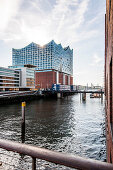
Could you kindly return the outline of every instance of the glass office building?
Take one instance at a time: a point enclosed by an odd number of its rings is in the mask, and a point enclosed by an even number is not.
[[[61,44],[56,44],[53,39],[52,41],[47,44],[43,46],[41,46],[37,44],[32,42],[32,43],[25,47],[21,49],[12,49],[12,64],[13,66],[29,64],[36,66],[35,70],[43,70],[54,69],[68,74],[73,75],[73,50],[71,50],[69,46],[65,48],[63,48]]]
[[[20,71],[17,71],[12,69],[1,67],[0,68],[0,90],[11,89],[19,88],[20,84]]]
[[[17,65],[19,66],[9,66],[9,68],[11,68],[15,70],[20,72],[20,88],[26,89],[27,88],[31,89],[35,88],[35,67],[31,65],[19,65],[21,66]]]
[[[21,87],[26,88],[32,88],[30,89],[35,88],[35,73],[34,69],[29,68],[25,67],[24,68],[20,68],[21,72]]]

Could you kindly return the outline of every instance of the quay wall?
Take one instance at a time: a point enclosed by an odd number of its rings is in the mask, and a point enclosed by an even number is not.
[[[0,98],[0,105],[5,104],[19,103],[25,101],[30,101],[35,99],[39,99],[42,97],[40,96],[32,95],[18,96],[19,95],[12,97],[13,96],[9,97],[6,97]]]
[[[59,92],[55,91],[57,92],[49,91],[42,91],[41,95],[39,92],[33,92],[35,93],[20,95],[22,94],[17,94],[5,96],[1,97],[0,95],[0,105],[5,104],[19,103],[25,101],[38,100],[44,98],[42,99],[47,98],[52,98],[50,99],[55,98],[57,98],[57,93],[60,93],[62,97],[73,95],[77,92],[70,92],[72,91],[68,92],[70,91],[64,92]]]

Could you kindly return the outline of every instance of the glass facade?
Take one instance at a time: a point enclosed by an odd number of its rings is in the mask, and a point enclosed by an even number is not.
[[[30,69],[27,68],[26,71],[26,86],[29,87],[34,87],[35,85],[35,75],[34,70]]]
[[[35,73],[34,69],[25,67],[21,67],[16,69],[16,70],[20,71],[20,88],[28,88],[29,87],[30,88],[34,88],[35,86]]]
[[[6,88],[4,87],[9,87],[10,88],[11,87],[16,88],[14,87],[19,87],[20,83],[20,72],[15,70],[11,70],[11,69],[0,67],[0,87],[4,88],[2,87]]]
[[[8,68],[13,69],[21,68],[25,66],[23,65],[15,65],[13,66],[8,66]]]
[[[28,68],[27,65],[19,65],[17,66],[9,66],[9,68],[11,68],[16,71],[19,71],[20,73],[20,88],[34,88],[35,86],[35,67],[31,66],[33,65],[28,65]],[[29,67],[33,67],[34,68],[29,68]]]
[[[73,50],[71,50],[69,46],[65,48],[62,47],[61,44],[56,44],[53,40],[47,44],[43,46],[41,46],[32,42],[32,43],[25,47],[21,49],[12,49],[12,65],[17,67],[17,65],[21,65],[30,64],[36,66],[36,70],[54,69],[65,73],[73,75]]]

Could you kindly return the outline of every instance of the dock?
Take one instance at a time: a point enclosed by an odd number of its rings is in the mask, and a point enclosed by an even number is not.
[[[6,91],[4,92],[0,92],[0,104],[7,104],[19,102],[26,100],[25,101],[31,100],[37,98],[38,98],[41,96],[34,91]]]
[[[29,101],[34,99],[47,98],[63,98],[63,97],[72,95],[76,94],[80,93],[78,94],[94,93],[100,94],[102,95],[105,93],[102,91],[92,91],[94,90],[88,91],[76,91],[78,90],[72,91],[65,90],[63,91],[44,90],[39,90],[37,91],[8,91],[0,92],[0,104],[7,104],[20,102],[25,101]]]

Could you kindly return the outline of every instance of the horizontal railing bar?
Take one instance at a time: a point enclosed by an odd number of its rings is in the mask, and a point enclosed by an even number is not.
[[[0,148],[6,149],[6,150],[15,152],[30,156],[36,158],[48,161],[49,162],[50,162],[62,165],[69,167],[78,169],[83,170],[113,170],[113,165],[108,163],[102,162],[95,160],[83,158],[76,155],[74,156],[67,154],[54,151],[49,151],[51,150],[41,148],[34,146],[29,145],[27,144],[23,144],[15,142],[14,142],[7,140],[0,139]]]

